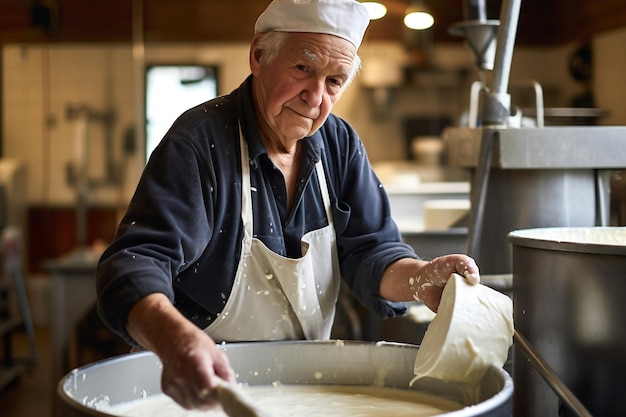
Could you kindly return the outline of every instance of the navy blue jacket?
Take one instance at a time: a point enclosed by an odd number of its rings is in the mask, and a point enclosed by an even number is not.
[[[343,120],[331,114],[321,128],[312,137],[304,138],[305,148],[295,204],[289,212],[284,178],[269,158],[259,133],[251,93],[251,76],[237,90],[188,110],[180,116],[151,155],[113,242],[100,259],[97,269],[98,310],[106,324],[130,343],[134,343],[124,329],[129,310],[140,298],[154,292],[165,293],[189,319],[203,329],[221,311],[230,293],[241,252],[241,244],[244,230],[241,220],[241,166],[239,136],[239,123],[249,148],[255,236],[276,253],[292,258],[301,256],[300,239],[307,232],[328,225],[314,168],[316,162],[322,159],[328,183],[342,277],[359,300],[383,318],[405,313],[405,304],[385,301],[378,296],[379,283],[386,266],[400,258],[416,256],[411,247],[403,243],[397,227],[391,217],[388,199],[382,185],[372,170],[362,143],[354,130]]]

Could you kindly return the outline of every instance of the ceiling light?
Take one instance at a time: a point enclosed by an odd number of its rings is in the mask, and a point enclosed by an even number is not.
[[[433,26],[434,22],[434,18],[421,1],[413,1],[409,6],[406,11],[404,19],[404,24],[409,28],[415,30],[424,30],[429,28]]]
[[[368,12],[370,20],[374,20],[379,19],[386,15],[387,9],[382,3],[373,1],[362,1],[361,3],[364,5]]]

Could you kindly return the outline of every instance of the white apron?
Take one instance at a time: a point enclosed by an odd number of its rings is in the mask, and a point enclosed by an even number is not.
[[[335,314],[336,303],[341,283],[336,248],[336,238],[333,226],[330,202],[323,166],[321,160],[315,165],[329,225],[305,234],[301,240],[302,257],[297,259],[287,258],[273,252],[258,239],[253,237],[253,217],[250,180],[250,169],[247,145],[240,131],[242,170],[242,207],[241,216],[245,231],[242,243],[242,252],[231,293],[222,312],[205,330],[216,342],[229,341],[319,339],[329,339]]]

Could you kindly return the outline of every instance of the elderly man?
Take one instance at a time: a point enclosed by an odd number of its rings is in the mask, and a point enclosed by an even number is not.
[[[387,196],[372,170],[364,148],[353,128],[330,112],[361,67],[357,51],[369,21],[362,4],[352,0],[274,0],[257,20],[249,54],[251,74],[234,92],[186,111],[175,123],[152,154],[115,239],[99,261],[97,276],[100,315],[107,324],[131,344],[153,350],[163,362],[162,390],[185,408],[210,408],[215,402],[214,389],[220,380],[235,381],[230,364],[214,343],[255,340],[329,339],[341,278],[363,304],[385,318],[405,313],[404,301],[419,299],[436,311],[443,286],[453,271],[465,275],[471,282],[478,282],[478,270],[473,260],[465,255],[449,255],[427,262],[418,258],[409,246],[403,244],[398,230],[391,217]]]

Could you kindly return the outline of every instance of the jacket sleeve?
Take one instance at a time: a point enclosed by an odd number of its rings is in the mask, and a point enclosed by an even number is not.
[[[212,215],[210,199],[210,176],[200,164],[194,147],[184,137],[170,132],[152,154],[125,215],[122,220],[113,243],[103,254],[97,266],[96,281],[98,300],[98,312],[105,324],[131,344],[135,344],[125,330],[127,316],[132,306],[144,296],[157,292],[165,294],[173,301],[174,295],[172,280],[183,270],[200,256],[212,233]],[[201,182],[200,178],[209,178],[205,184]]]
[[[342,278],[347,282],[353,293],[363,304],[385,319],[406,313],[405,303],[392,302],[382,299],[379,295],[379,288],[383,273],[389,264],[402,258],[418,258],[412,248],[403,242],[398,227],[392,218],[388,197],[384,188],[371,167],[365,148],[354,130],[339,118],[334,136],[340,138],[337,142],[327,141],[331,156],[329,162],[336,201],[334,216]]]

